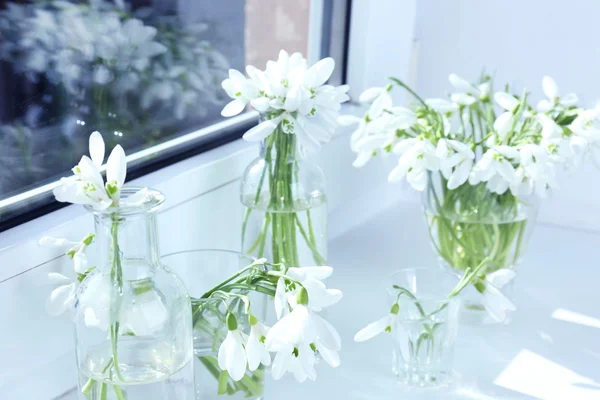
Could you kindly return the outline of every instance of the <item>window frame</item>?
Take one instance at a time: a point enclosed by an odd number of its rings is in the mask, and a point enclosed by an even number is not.
[[[128,168],[127,182],[191,157],[216,148],[241,138],[246,131],[257,124],[257,114],[253,112],[246,112],[239,116],[218,122],[127,156]],[[330,82],[336,85],[346,83],[351,0],[310,0],[308,59],[312,63],[323,57],[332,56],[338,63]],[[26,191],[0,201],[0,215],[8,215],[0,221],[0,233],[60,209],[68,205],[54,200],[52,190],[58,186],[58,180]]]

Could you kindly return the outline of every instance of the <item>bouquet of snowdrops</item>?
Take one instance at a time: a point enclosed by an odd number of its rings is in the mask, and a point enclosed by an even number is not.
[[[293,268],[259,259],[213,287],[199,298],[191,300],[191,319],[194,330],[210,336],[212,343],[220,343],[217,358],[203,355],[200,359],[218,381],[218,394],[232,394],[240,391],[249,397],[263,394],[252,374],[262,365],[272,365],[273,379],[279,379],[288,372],[293,374],[299,382],[316,379],[315,365],[318,355],[333,368],[339,366],[340,337],[335,328],[318,313],[335,304],[342,298],[342,292],[336,289],[327,288],[324,282],[334,271],[328,266]],[[144,188],[122,199],[127,168],[124,150],[119,145],[113,149],[106,164],[106,183],[101,173],[104,157],[105,145],[101,135],[96,131],[90,135],[89,144],[90,157],[84,155],[73,169],[74,175],[62,180],[53,193],[58,201],[86,205],[94,211],[108,211],[111,222],[109,233],[112,242],[108,275],[110,279],[109,285],[93,284],[97,268],[90,265],[86,252],[96,237],[92,233],[78,242],[44,236],[40,241],[40,245],[60,248],[72,260],[75,274],[72,278],[55,272],[49,274],[50,281],[57,286],[52,292],[46,303],[47,312],[54,316],[77,307],[85,309],[84,326],[110,332],[111,355],[102,372],[113,378],[113,373],[119,378],[112,385],[117,399],[125,399],[128,395],[122,385],[130,382],[120,376],[122,367],[119,363],[120,346],[125,337],[151,334],[171,319],[163,297],[151,283],[136,286],[133,291],[135,311],[123,312],[113,303],[125,301],[120,298],[130,294],[126,287],[131,284],[123,272],[125,261],[119,246],[118,232],[125,219],[120,216],[120,210],[146,204],[150,189]],[[277,323],[271,328],[256,317],[261,311],[255,309],[251,295],[266,296],[274,300]],[[81,386],[82,395],[88,396],[92,393],[106,394],[109,383],[91,377]]]
[[[576,106],[578,100],[575,94],[561,95],[554,80],[546,75],[541,82],[545,99],[532,106],[530,91],[513,93],[507,84],[503,90],[495,91],[491,77],[484,75],[474,85],[452,73],[448,79],[456,91],[447,98],[423,99],[404,83],[394,78],[388,86],[367,89],[360,97],[361,102],[372,104],[363,118],[344,117],[345,121],[359,123],[351,138],[351,149],[358,154],[353,166],[362,167],[377,155],[398,157],[398,162],[387,178],[392,182],[404,179],[415,189],[424,192],[425,209],[435,247],[442,260],[461,272],[478,265],[486,257],[490,260],[480,274],[481,279],[488,273],[503,268],[514,268],[526,246],[528,221],[535,216],[534,198],[544,197],[557,186],[556,169],[577,167],[588,152],[596,158],[600,155],[600,109],[583,109]],[[408,107],[394,106],[390,93],[396,86],[407,90],[416,100]],[[479,291],[484,291],[484,284],[475,284]]]
[[[307,155],[316,151],[325,143],[329,141],[336,127],[341,104],[349,99],[347,95],[348,86],[336,87],[325,83],[332,74],[335,64],[333,58],[326,58],[309,67],[305,58],[299,53],[289,54],[282,50],[277,61],[269,61],[264,71],[249,65],[246,69],[248,77],[235,70],[229,70],[229,78],[222,82],[222,87],[233,100],[222,109],[222,116],[232,116],[241,112],[249,105],[261,114],[261,122],[244,134],[244,139],[251,141],[262,141],[262,159],[248,167],[245,181],[253,181],[250,193],[242,193],[242,200],[247,207],[243,223],[243,247],[245,252],[260,257],[268,257],[275,262],[293,266],[326,264],[326,256],[319,240],[326,240],[325,233],[316,230],[324,224],[315,221],[310,209],[326,205],[323,190],[312,189],[306,179],[323,175],[318,168],[309,170],[302,161]],[[302,249],[307,249],[309,265],[304,260]],[[248,224],[251,217],[256,223]]]

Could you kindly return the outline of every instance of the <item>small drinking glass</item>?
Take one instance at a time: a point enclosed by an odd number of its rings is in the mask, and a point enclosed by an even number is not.
[[[411,386],[429,387],[450,384],[453,376],[453,353],[457,333],[459,304],[460,300],[456,297],[447,298],[459,281],[456,277],[449,273],[439,269],[417,268],[406,268],[396,272],[385,282],[391,307],[397,310],[395,325],[391,327],[393,338],[393,370],[401,383]]]
[[[195,374],[196,399],[201,400],[225,399],[232,400],[261,400],[264,392],[264,377],[265,371],[263,366],[252,372],[248,371],[242,380],[235,382],[223,376],[218,364],[218,349],[228,333],[226,321],[227,312],[233,313],[239,322],[239,329],[247,334],[250,328],[243,310],[244,303],[240,301],[234,306],[230,303],[231,310],[226,309],[219,298],[203,298],[207,291],[226,280],[242,268],[256,261],[253,257],[227,250],[189,250],[163,256],[162,260],[170,266],[181,278],[186,285],[192,299],[192,315],[195,364],[194,368]],[[251,299],[253,314],[261,320],[265,321],[267,301],[264,295],[239,291]]]

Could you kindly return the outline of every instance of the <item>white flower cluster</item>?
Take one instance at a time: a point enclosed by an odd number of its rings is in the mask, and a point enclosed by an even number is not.
[[[233,314],[227,315],[228,334],[218,350],[218,361],[220,369],[228,371],[230,377],[236,381],[242,379],[247,368],[252,372],[262,365],[272,365],[272,375],[274,379],[281,379],[287,372],[292,373],[299,382],[316,379],[315,365],[318,353],[326,363],[335,368],[340,364],[338,352],[341,348],[341,340],[337,331],[329,322],[319,315],[320,311],[337,303],[342,297],[342,292],[336,289],[328,289],[323,281],[333,273],[332,267],[304,267],[302,268],[290,268],[278,279],[274,303],[278,321],[273,327],[269,328],[259,321],[246,309],[251,328],[249,336],[241,331]],[[270,353],[274,353],[273,360]]]
[[[101,134],[95,130],[89,137],[89,149],[90,157],[83,156],[78,164],[72,169],[74,176],[61,178],[60,183],[53,191],[57,201],[89,205],[98,210],[103,210],[112,206],[119,206],[121,189],[125,181],[127,168],[125,152],[120,145],[115,146],[106,162],[106,184],[101,174],[100,169],[104,161],[105,145]],[[126,198],[123,205],[132,206],[144,201],[148,197],[147,189],[144,188]]]
[[[0,12],[0,58],[11,61],[15,71],[26,74],[30,80],[37,82],[42,75],[57,85],[62,85],[69,94],[80,100],[91,95],[90,90],[98,87],[109,93],[112,101],[119,101],[119,112],[128,108],[132,98],[141,110],[148,110],[154,106],[153,111],[165,107],[179,119],[183,119],[192,107],[195,113],[200,102],[218,102],[218,85],[229,65],[222,55],[205,41],[199,40],[200,26],[181,27],[175,21],[160,29],[150,25],[126,10],[121,2],[115,3],[99,0],[85,4],[59,0],[29,4],[7,3],[6,10]],[[143,16],[147,18],[149,14],[145,11]]]
[[[52,272],[48,274],[49,283],[57,286],[46,300],[46,310],[49,315],[57,316],[72,309],[75,305],[83,310],[84,322],[87,326],[107,331],[110,325],[111,291],[112,285],[108,277],[104,278],[99,275],[92,279],[86,281],[87,289],[77,297],[77,292],[80,285],[88,275],[95,271],[96,267],[90,266],[86,252],[94,240],[95,234],[89,234],[79,242],[46,236],[40,239],[39,244],[45,247],[58,248],[73,260],[73,266],[76,277],[72,278],[57,272]],[[161,329],[168,320],[168,311],[162,296],[155,290],[146,290],[139,294],[132,291],[126,292],[130,307],[125,307],[124,312],[120,319],[123,331],[139,335],[147,335]]]
[[[240,72],[233,69],[229,71],[229,78],[223,81],[222,87],[233,100],[222,109],[222,115],[227,117],[239,114],[249,104],[257,111],[264,115],[265,120],[244,134],[244,139],[251,141],[258,141],[267,137],[280,126],[284,133],[296,135],[303,151],[314,151],[319,149],[322,144],[328,142],[336,126],[341,104],[349,99],[347,92],[349,88],[347,85],[336,87],[325,84],[333,72],[335,64],[333,58],[325,58],[308,68],[306,59],[299,53],[289,54],[282,50],[277,61],[269,61],[264,72],[252,66],[246,66],[247,78]]]
[[[472,84],[452,73],[448,80],[458,92],[451,94],[449,99],[422,99],[400,81],[392,79],[394,83],[409,90],[419,101],[413,108],[394,107],[390,95],[393,85],[368,89],[360,96],[360,102],[372,103],[364,118],[344,116],[340,123],[359,123],[352,136],[350,145],[357,156],[354,167],[362,167],[375,155],[393,153],[398,157],[398,164],[389,175],[390,182],[406,178],[413,188],[422,191],[426,188],[428,172],[440,172],[447,181],[448,189],[453,190],[466,183],[473,185],[484,184],[493,193],[502,194],[508,191],[517,196],[535,194],[543,198],[549,190],[558,187],[555,175],[558,166],[577,167],[586,153],[590,153],[596,161],[600,161],[600,109],[586,110],[576,107],[577,96],[571,93],[561,97],[554,79],[547,76],[543,78],[542,89],[547,98],[539,102],[535,108],[527,103],[529,94],[526,90],[519,97],[504,91],[493,93],[491,78],[486,77],[477,85]]]

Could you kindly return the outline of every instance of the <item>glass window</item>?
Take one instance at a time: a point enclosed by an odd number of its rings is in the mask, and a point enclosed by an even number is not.
[[[310,0],[281,1],[273,0],[134,0],[44,1],[0,0],[0,224],[11,215],[1,208],[3,200],[28,197],[24,193],[71,174],[70,169],[87,150],[89,134],[94,131],[102,132],[109,149],[119,143],[130,154],[222,121],[220,111],[227,100],[220,84],[230,68],[242,70],[247,63],[263,69],[267,60],[276,57],[280,49],[307,53],[309,32]],[[18,200],[23,207],[28,200]]]

